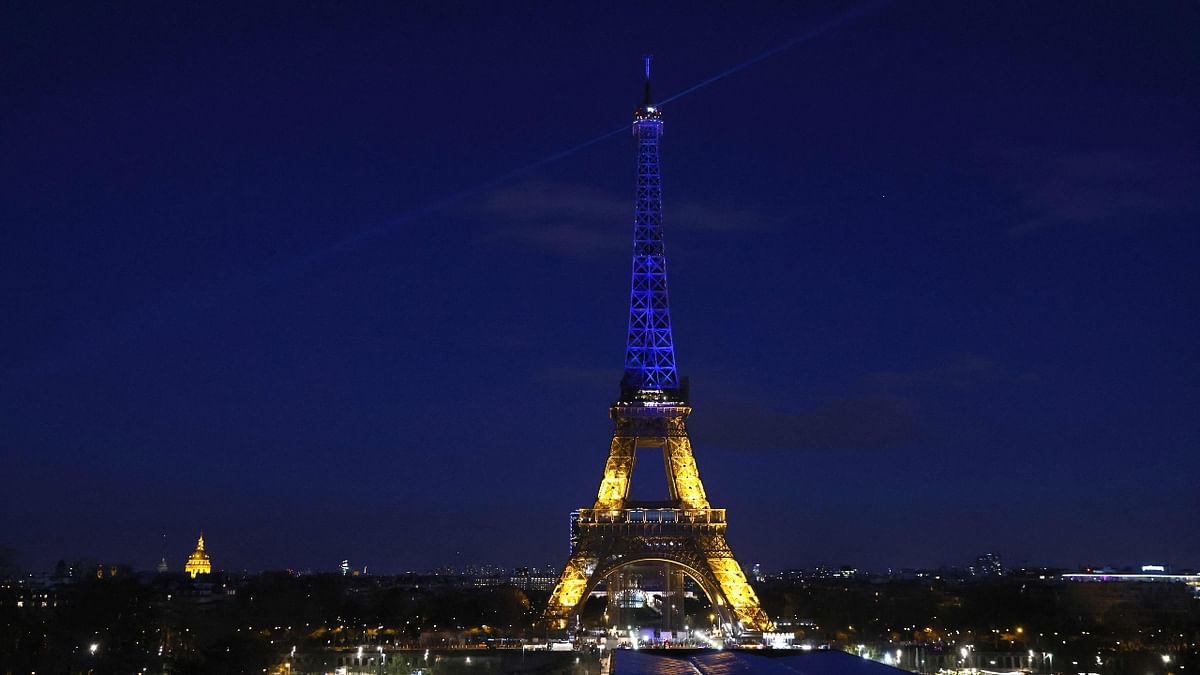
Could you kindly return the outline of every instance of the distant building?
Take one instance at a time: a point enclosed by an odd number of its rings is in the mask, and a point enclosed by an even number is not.
[[[57,563],[51,578],[54,581],[58,583],[63,583],[70,579],[74,576],[74,571],[72,567],[68,566],[65,560],[60,559]]]
[[[96,565],[95,577],[98,579],[112,579],[121,576],[127,576],[132,573],[132,569],[128,565],[108,564],[110,565],[100,564]]]
[[[1003,576],[1004,570],[999,553],[986,553],[977,557],[974,565],[971,571],[974,576]]]
[[[481,578],[500,576],[509,574],[509,570],[501,566],[493,564],[472,564],[467,566],[464,572],[465,576]]]
[[[1153,571],[1137,573],[1100,570],[1086,572],[1062,574],[1062,579],[1071,582],[1092,582],[1121,584],[1121,582],[1130,583],[1139,582],[1144,583],[1149,582],[1183,584],[1189,587],[1195,596],[1200,597],[1200,574],[1173,574],[1165,571],[1165,567],[1158,565],[1147,565],[1142,568],[1160,569],[1164,572]]]
[[[48,583],[44,580],[30,579],[10,579],[0,580],[0,608],[27,609],[31,610],[53,608],[58,606],[58,587],[52,583]]]
[[[522,590],[549,591],[553,589],[558,580],[557,574],[553,572],[534,568],[521,567],[516,569],[508,580],[510,584]]]
[[[211,573],[211,563],[210,558],[205,549],[203,534],[201,534],[198,539],[197,545],[195,549],[189,557],[185,565],[185,572],[193,578],[200,574],[207,574]]]
[[[765,581],[765,577],[763,573],[762,568],[760,563],[755,563],[751,569],[751,576],[756,582],[761,583]]]
[[[163,574],[169,571],[168,564],[164,556],[157,565],[156,569],[159,574]]]

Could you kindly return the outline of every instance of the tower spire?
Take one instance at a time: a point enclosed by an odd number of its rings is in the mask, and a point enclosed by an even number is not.
[[[668,298],[666,262],[662,226],[662,193],[659,143],[663,127],[661,112],[653,105],[650,89],[650,56],[643,59],[645,84],[643,104],[635,112],[632,128],[638,146],[632,277],[625,363],[621,389],[621,401],[668,400],[682,401],[685,397],[676,368]]]
[[[643,55],[644,69],[644,95],[642,105],[643,108],[648,108],[652,106],[653,100],[651,93],[650,74],[652,55]]]

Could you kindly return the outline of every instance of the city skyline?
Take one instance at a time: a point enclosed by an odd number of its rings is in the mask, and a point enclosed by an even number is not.
[[[565,561],[568,513],[593,494],[621,376],[634,170],[626,121],[639,100],[641,53],[655,53],[656,90],[672,98],[662,156],[679,374],[690,377],[695,414],[690,423],[702,477],[732,516],[730,542],[739,560],[928,567],[992,550],[1053,567],[1089,563],[1197,565],[1198,378],[1195,252],[1197,56],[1188,39],[1200,22],[1195,5],[1125,8],[1070,4],[1034,8],[832,3],[795,8],[639,8],[639,19],[582,8],[496,10],[373,6],[355,14],[314,7],[279,15],[254,7],[233,18],[202,8],[6,8],[7,24],[24,26],[6,69],[0,218],[12,240],[0,263],[9,328],[0,355],[0,454],[19,477],[0,495],[0,537],[29,569],[50,569],[59,557],[152,563],[204,530],[217,569],[305,569],[348,558],[385,574],[465,561]]]
[[[239,575],[275,572],[290,572],[298,574],[360,574],[364,576],[445,575],[478,576],[506,576],[524,570],[556,580],[561,562],[527,560],[509,564],[501,564],[485,560],[462,561],[457,559],[426,567],[397,568],[376,572],[373,561],[335,557],[323,560],[323,564],[303,567],[259,568],[231,568],[214,562],[211,573]],[[926,566],[886,565],[879,567],[865,567],[851,560],[823,561],[810,565],[795,565],[780,561],[739,560],[748,569],[754,567],[760,573],[770,576],[793,572],[818,573],[851,570],[854,575],[879,576],[901,575],[910,572],[929,574],[944,572],[970,573],[978,562],[979,555],[964,554],[960,558]],[[1010,561],[1003,558],[1005,573],[1017,572],[1024,573],[1044,571],[1054,574],[1100,573],[1127,574],[1141,573],[1194,575],[1200,571],[1200,565],[1172,565],[1157,561],[1080,561],[1076,564],[1064,566],[1043,564],[1029,560]],[[157,560],[101,559],[84,555],[60,557],[47,569],[24,568],[17,570],[19,576],[54,577],[60,564],[72,571],[71,576],[87,575],[90,570],[77,569],[78,562],[105,567],[114,566],[134,572],[186,573],[186,565],[195,547],[195,543],[183,553],[177,555],[171,550]]]

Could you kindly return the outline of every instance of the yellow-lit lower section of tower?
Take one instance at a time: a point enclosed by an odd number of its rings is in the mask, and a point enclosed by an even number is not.
[[[679,501],[683,507],[691,509],[709,509],[709,503],[694,458],[691,443],[687,436],[667,437],[664,453],[671,497]]]
[[[636,461],[637,449],[647,447],[661,447],[668,480],[669,497],[683,508],[692,509],[706,509],[710,506],[695,461],[691,444],[684,426],[684,419],[691,409],[684,406],[675,406],[679,413],[663,420],[664,428],[661,436],[614,435],[595,504],[594,509],[619,509],[624,507],[629,495],[632,475]]]
[[[595,505],[595,509],[620,509],[629,492],[637,439],[628,437],[613,437]]]
[[[711,509],[696,463],[685,422],[692,409],[685,403],[670,400],[646,403],[617,403],[609,411],[616,426],[594,507],[578,510],[578,541],[550,598],[544,617],[551,628],[564,629],[575,618],[591,589],[624,566],[641,563],[661,563],[683,570],[702,587],[731,632],[771,630],[772,624],[725,539],[725,509]],[[631,480],[639,449],[660,449],[667,474],[668,501],[662,502],[630,501]]]
[[[583,550],[577,551],[568,562],[549,600],[546,613],[551,629],[565,629],[594,586],[625,565],[649,562],[661,562],[681,568],[699,583],[725,621],[731,622],[734,633],[771,630],[773,625],[726,542],[723,509],[701,511],[666,509],[649,512],[637,509],[622,509],[613,511],[583,510],[584,515],[592,520],[581,525],[584,530]],[[647,548],[643,545],[623,538],[619,533],[631,525],[643,532],[635,537],[649,537],[667,545]],[[651,523],[644,519],[650,512],[660,515]],[[607,563],[601,564],[595,554],[605,552]],[[655,525],[666,525],[669,532],[656,531]]]
[[[705,547],[712,551],[724,549],[725,555],[710,555],[707,559],[708,566],[719,585],[734,615],[735,620],[740,623],[742,629],[766,631],[773,628],[773,624],[761,605],[738,562],[733,557],[723,535],[702,537]]]
[[[555,617],[552,621],[554,629],[562,629],[567,627],[567,616],[580,605],[589,589],[589,581],[591,574],[590,566],[586,560],[580,557],[572,557],[565,568],[551,595],[548,605],[547,615]]]

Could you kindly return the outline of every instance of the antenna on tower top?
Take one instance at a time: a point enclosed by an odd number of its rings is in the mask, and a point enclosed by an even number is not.
[[[650,83],[650,71],[652,56],[648,54],[643,56],[644,68],[644,93],[643,108],[652,105],[653,101],[651,94]]]

